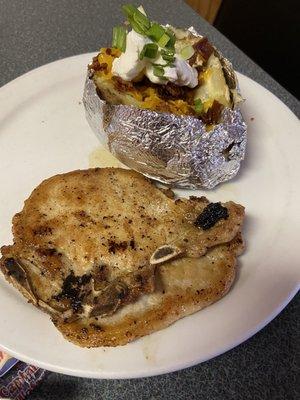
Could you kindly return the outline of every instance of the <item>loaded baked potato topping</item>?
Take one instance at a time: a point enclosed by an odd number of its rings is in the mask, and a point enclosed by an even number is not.
[[[141,7],[137,8],[131,5],[125,5],[123,10],[127,18],[126,25],[113,28],[113,44],[111,48],[101,48],[99,54],[93,58],[93,62],[89,66],[91,76],[97,87],[99,96],[111,104],[124,104],[155,111],[172,113],[178,115],[190,115],[198,117],[207,124],[214,124],[218,122],[223,107],[233,107],[232,95],[226,82],[221,62],[216,51],[207,38],[194,35],[190,30],[177,29],[170,26],[163,26],[149,20],[144,11]]]

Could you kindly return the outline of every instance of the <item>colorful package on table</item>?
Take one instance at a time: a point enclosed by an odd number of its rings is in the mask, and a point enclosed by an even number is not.
[[[24,400],[29,394],[45,376],[47,372],[44,370],[34,366],[29,365],[14,358],[0,350],[0,399]]]

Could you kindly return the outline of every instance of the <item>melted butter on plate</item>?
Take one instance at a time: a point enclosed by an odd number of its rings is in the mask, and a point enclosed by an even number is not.
[[[89,158],[89,167],[91,168],[102,167],[121,167],[125,168],[127,167],[123,164],[106,149],[101,146],[99,146],[90,153]]]

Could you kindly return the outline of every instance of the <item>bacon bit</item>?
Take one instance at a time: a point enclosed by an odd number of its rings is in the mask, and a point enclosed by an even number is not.
[[[99,70],[105,70],[103,71],[107,70],[108,66],[108,64],[106,63],[102,63],[100,64],[99,65]]]
[[[214,50],[212,46],[206,37],[203,38],[198,41],[198,42],[193,45],[194,49],[200,54],[205,61],[207,61],[213,52]]]
[[[193,56],[189,58],[188,62],[190,66],[194,66],[195,63],[197,59],[197,52],[193,52],[195,53],[192,55]]]
[[[88,65],[88,70],[97,71],[105,71],[107,73],[108,64],[106,63],[99,63],[98,59],[98,55],[94,57],[92,63]]]
[[[201,117],[202,121],[206,124],[214,124],[218,123],[221,115],[222,110],[225,107],[216,100],[215,99],[212,105],[207,111],[206,113],[201,115]]]
[[[127,92],[125,91],[130,91],[134,90],[133,84],[130,82],[126,82],[119,77],[115,76],[113,76],[112,79],[114,83],[115,88],[120,91],[123,92],[121,91]]]
[[[158,89],[158,93],[161,98],[166,99],[174,100],[176,99],[180,99],[184,100],[186,98],[187,88],[178,86],[173,83],[169,82],[165,85],[159,85]]]
[[[88,65],[88,70],[93,70],[95,71],[99,69],[100,65],[99,61],[98,60],[98,56],[94,56],[96,57],[93,57],[93,59],[92,63]]]

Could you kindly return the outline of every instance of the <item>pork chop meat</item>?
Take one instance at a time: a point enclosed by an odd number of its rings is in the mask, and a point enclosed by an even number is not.
[[[80,170],[52,177],[42,182],[25,202],[23,210],[13,217],[13,229],[14,241],[13,245],[2,247],[1,269],[8,280],[31,302],[57,318],[68,321],[89,316],[105,316],[113,314],[121,306],[134,302],[142,294],[155,292],[155,282],[154,277],[156,266],[179,257],[200,258],[212,247],[232,241],[240,230],[244,215],[243,207],[232,202],[223,204],[210,202],[205,198],[174,199],[169,191],[160,190],[153,182],[136,172],[128,170],[109,168]]]

